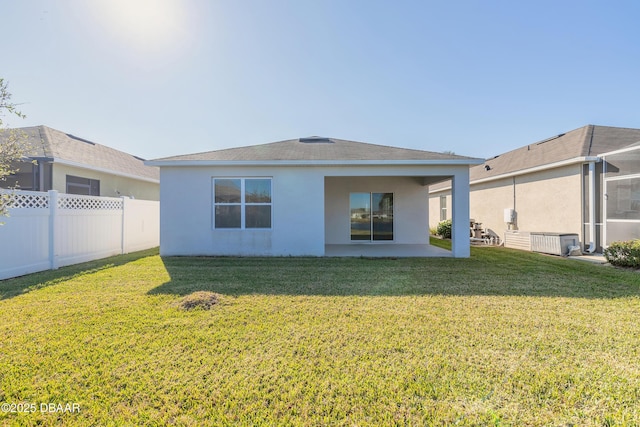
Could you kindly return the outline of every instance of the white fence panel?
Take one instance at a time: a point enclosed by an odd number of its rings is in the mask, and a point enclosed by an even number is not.
[[[123,199],[124,205],[123,233],[122,254],[159,246],[159,233],[160,229],[159,218],[159,203],[155,201],[128,199]]]
[[[50,226],[49,199],[48,193],[21,191],[19,196],[13,198],[15,208],[10,210],[10,217],[0,219],[5,224],[0,226],[0,280],[40,271],[50,268],[49,245]]]
[[[54,254],[54,268],[62,266],[70,265],[110,256],[121,254],[122,244],[123,199],[88,196],[73,196],[66,194],[60,194],[57,201],[58,209],[56,213],[54,236],[55,241]]]
[[[0,229],[0,280],[26,274],[111,256],[155,247],[159,245],[159,201],[134,200],[126,198],[113,198],[59,194],[55,190],[47,193],[37,192],[17,191],[12,193],[14,203],[10,210],[10,217],[2,219],[5,223]]]

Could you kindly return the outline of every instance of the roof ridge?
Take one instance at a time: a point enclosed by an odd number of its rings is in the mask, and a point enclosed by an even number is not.
[[[585,137],[585,141],[584,145],[588,145],[586,148],[586,153],[583,149],[583,153],[588,156],[591,155],[595,132],[595,125],[588,125],[587,134]]]
[[[49,133],[50,128],[44,125],[40,125],[39,127],[40,140],[45,157],[53,157],[53,153],[52,146],[53,144],[52,139]]]

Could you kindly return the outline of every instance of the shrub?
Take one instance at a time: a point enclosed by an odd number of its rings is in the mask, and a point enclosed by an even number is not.
[[[437,231],[437,235],[441,236],[442,238],[449,239],[451,238],[451,234],[452,222],[451,220],[446,220],[438,223],[436,233]]]
[[[608,262],[614,266],[636,268],[636,269],[640,268],[640,239],[637,240],[614,242],[607,248],[604,251],[604,255]]]

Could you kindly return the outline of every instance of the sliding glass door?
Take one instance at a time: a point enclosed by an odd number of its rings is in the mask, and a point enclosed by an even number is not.
[[[393,240],[393,193],[372,193],[372,224],[373,240]]]
[[[352,241],[388,241],[393,240],[393,193],[350,193],[350,216],[351,226],[350,233]]]

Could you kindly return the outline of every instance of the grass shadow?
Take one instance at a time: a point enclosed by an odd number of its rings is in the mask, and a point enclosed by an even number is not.
[[[140,251],[101,259],[64,267],[54,270],[49,270],[0,281],[0,300],[8,299],[69,280],[110,268],[126,264],[139,259],[158,254],[158,249],[154,248],[148,250]]]
[[[640,297],[640,275],[636,272],[528,252],[491,247],[487,248],[471,248],[473,254],[469,259],[431,258],[369,259],[365,258],[245,258],[223,257],[163,257],[162,261],[172,280],[151,290],[149,294],[171,294],[183,296],[196,291],[208,291],[231,295],[260,294],[274,295],[369,296],[452,295],[520,296],[590,298],[597,299],[605,298]]]

